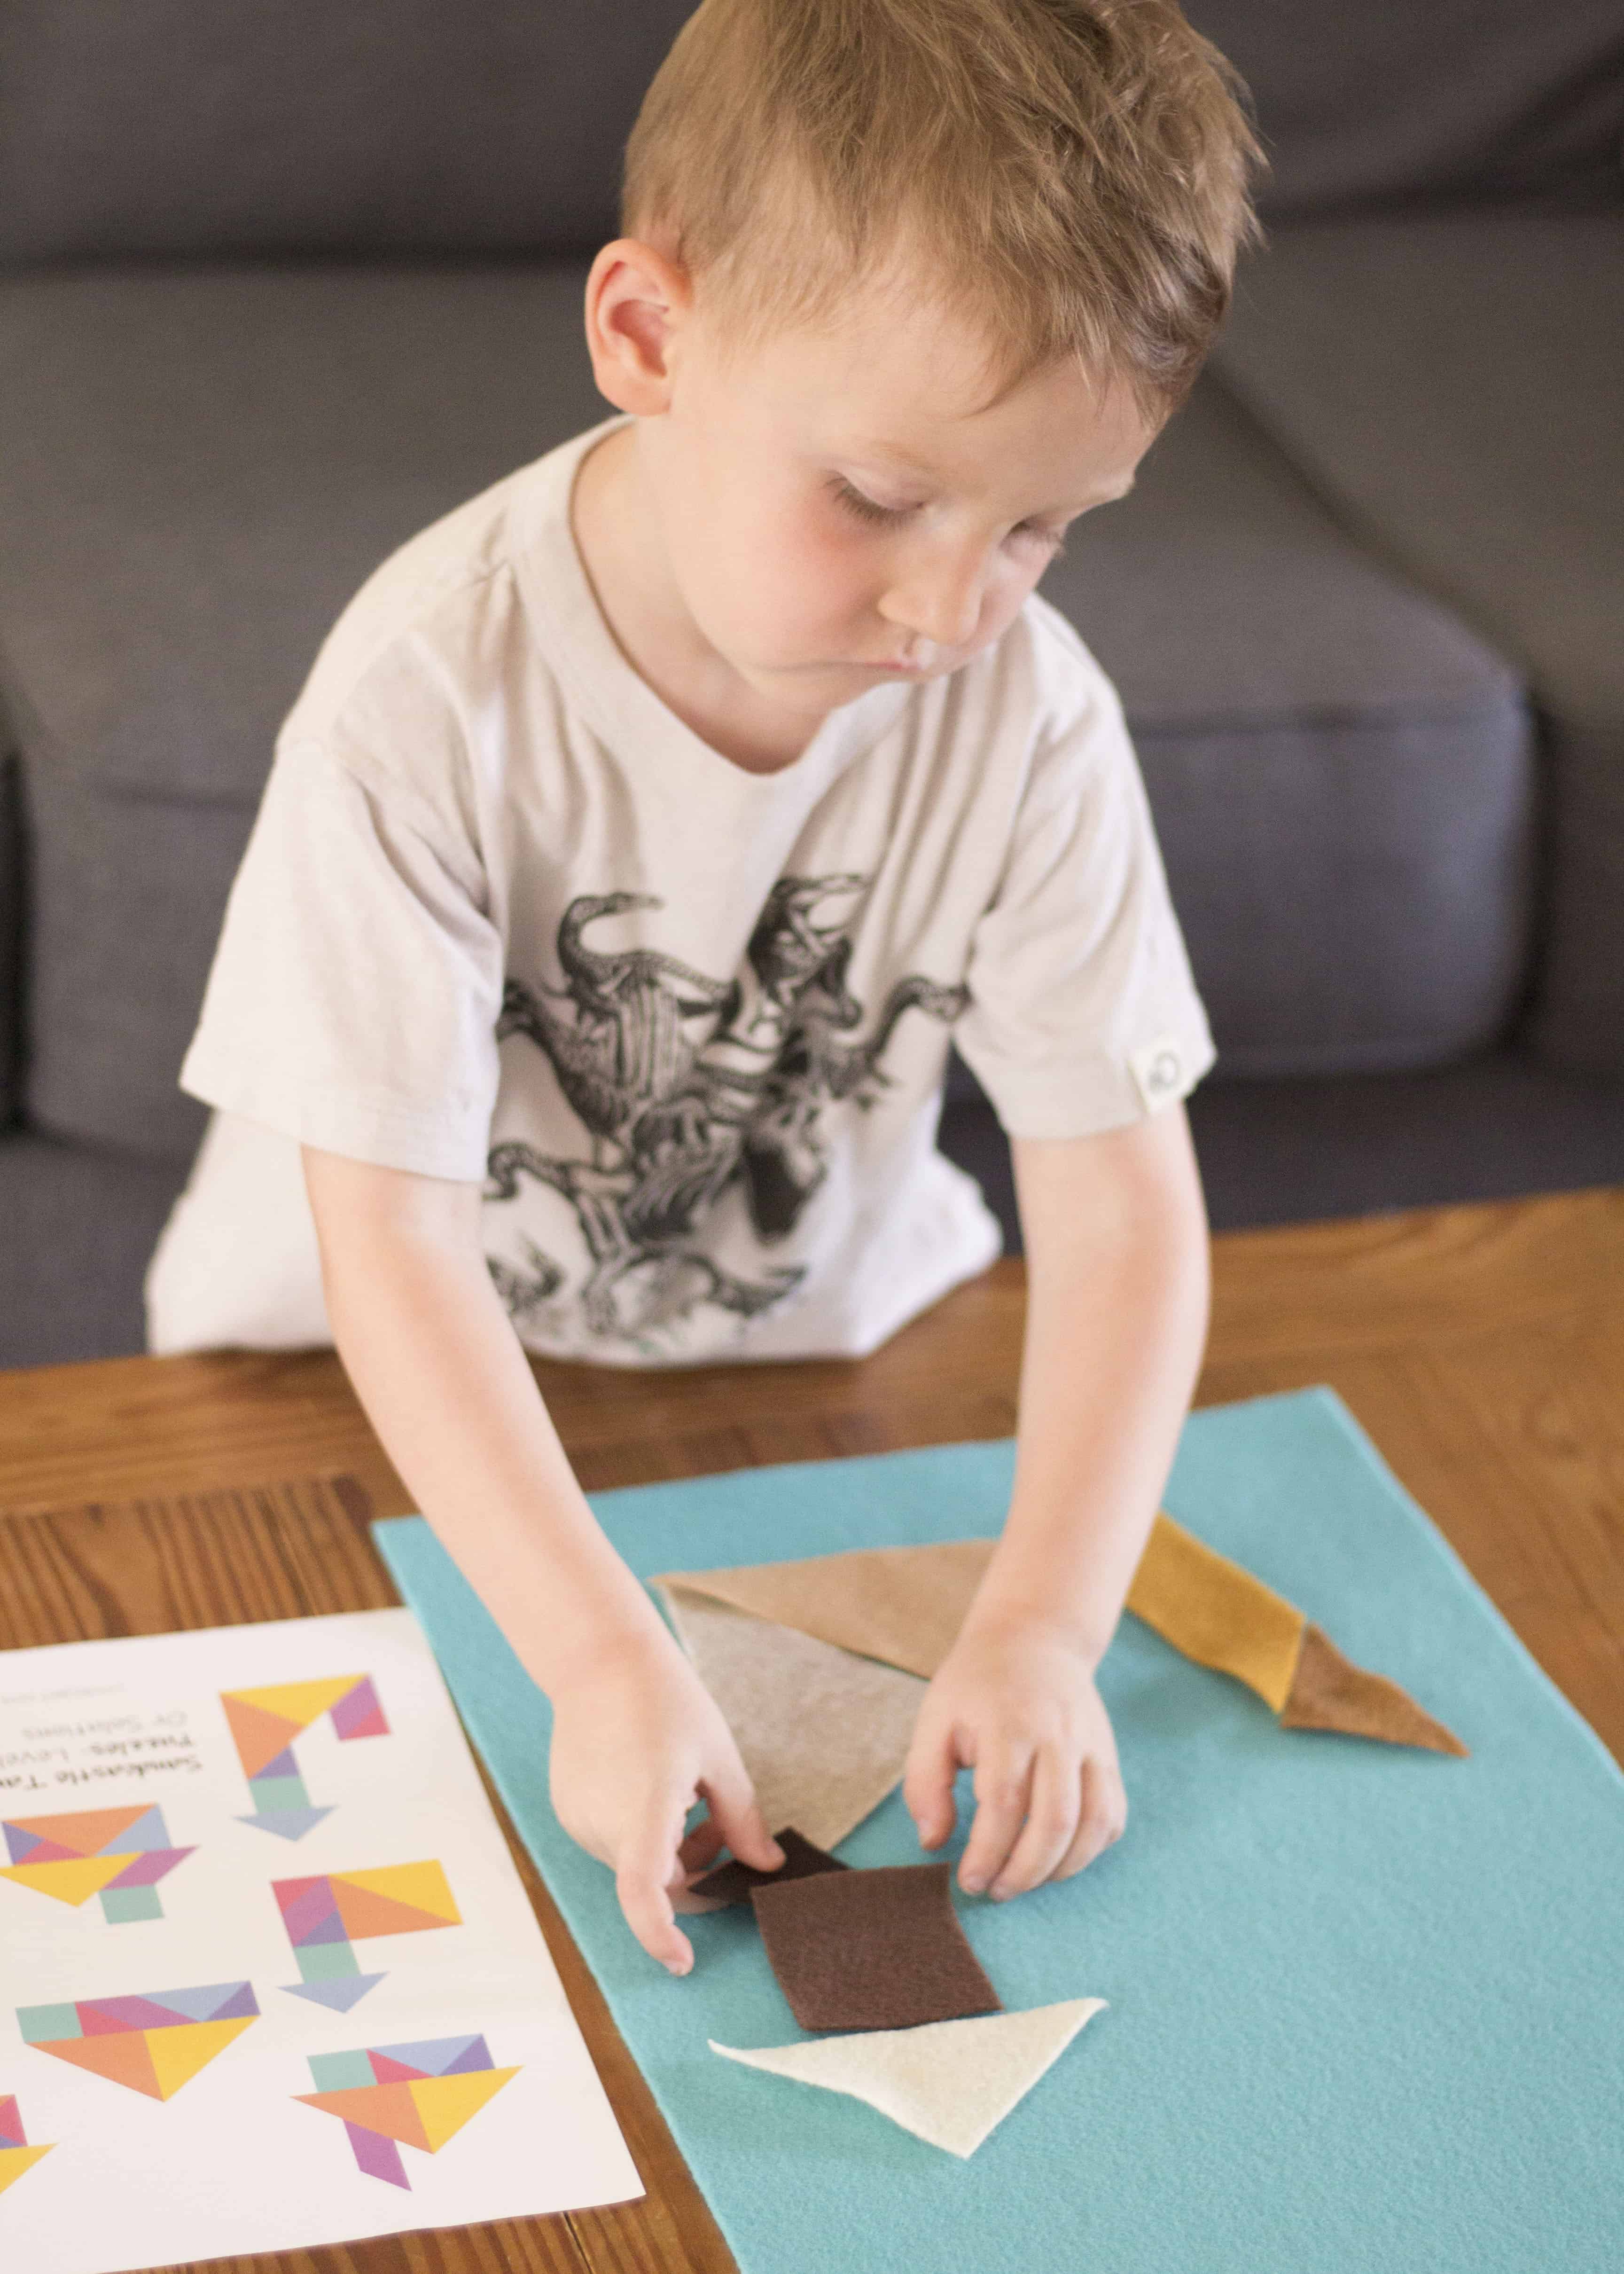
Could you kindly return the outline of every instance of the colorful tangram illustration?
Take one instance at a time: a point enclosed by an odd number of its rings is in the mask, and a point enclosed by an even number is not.
[[[29,2145],[26,2135],[16,2097],[0,2097],[0,2195],[4,2193],[51,2150],[52,2143]]]
[[[244,1980],[159,1992],[19,2008],[16,2014],[23,2039],[32,2047],[158,2100],[167,2101],[252,2025],[260,2012],[250,1982]]]
[[[157,1884],[195,1849],[172,1846],[161,1807],[136,1806],[0,1820],[10,1859],[0,1876],[70,1906],[81,1907],[93,1894],[100,1897],[103,1916],[111,1925],[163,1917]]]
[[[352,1945],[357,1939],[437,1929],[462,1924],[441,1864],[432,1860],[365,1871],[275,1881],[272,1885],[303,1977],[300,1984],[282,1985],[291,1992],[341,2011],[348,2011],[385,1977],[361,1972]]]
[[[239,1819],[292,1841],[299,1840],[332,1811],[328,1807],[312,1807],[292,1750],[293,1741],[326,1713],[340,1741],[391,1734],[370,1675],[350,1675],[222,1693],[222,1702],[254,1805],[254,1813]]]
[[[297,2099],[342,2120],[358,2168],[363,2173],[409,2190],[410,2186],[396,2142],[434,2155],[519,2072],[517,2067],[494,2067],[483,2035],[395,2044],[308,2057],[312,2082],[319,2090]]]

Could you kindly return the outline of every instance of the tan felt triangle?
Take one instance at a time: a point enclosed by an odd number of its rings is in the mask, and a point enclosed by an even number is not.
[[[689,1594],[702,1594],[843,1649],[929,1679],[952,1645],[992,1553],[993,1541],[976,1540],[912,1547],[860,1550],[829,1556],[735,1569],[663,1575],[660,1584],[679,1585]],[[792,1818],[812,1838],[808,1826]]]
[[[1425,1713],[1400,1686],[1348,1660],[1319,1627],[1309,1623],[1292,1689],[1280,1717],[1282,1728],[1332,1731],[1466,1758],[1469,1749],[1445,1726]]]
[[[667,1582],[660,1587],[680,1638],[733,1731],[770,1827],[792,1825],[819,1849],[830,1849],[884,1799],[900,1780],[925,1684],[914,1677],[837,1648],[793,1629],[768,1623]]]

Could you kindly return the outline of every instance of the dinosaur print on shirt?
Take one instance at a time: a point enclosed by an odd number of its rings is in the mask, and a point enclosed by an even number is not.
[[[828,1171],[830,1109],[872,1107],[887,1081],[881,1064],[898,1022],[911,1008],[949,1023],[965,1008],[966,990],[910,974],[892,984],[869,1035],[857,1040],[866,1011],[848,983],[855,920],[869,880],[855,874],[782,877],[773,888],[748,942],[748,975],[724,982],[648,946],[608,952],[588,936],[605,918],[664,906],[656,896],[624,892],[575,897],[565,910],[555,940],[564,984],[557,989],[508,978],[497,1035],[524,1035],[544,1053],[587,1140],[583,1157],[558,1158],[522,1142],[498,1143],[489,1153],[487,1201],[515,1201],[526,1176],[552,1187],[572,1207],[591,1264],[583,1284],[570,1289],[565,1268],[526,1239],[526,1269],[492,1258],[492,1276],[516,1322],[557,1303],[573,1303],[591,1336],[650,1352],[703,1304],[752,1318],[781,1303],[804,1276],[805,1266],[768,1266],[751,1277],[724,1269],[704,1247],[705,1220],[726,1190],[741,1187],[755,1236],[766,1247],[793,1231]]]

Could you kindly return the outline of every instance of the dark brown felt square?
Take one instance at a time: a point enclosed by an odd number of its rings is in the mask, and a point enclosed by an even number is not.
[[[849,1871],[757,1886],[751,1898],[771,1963],[798,2022],[811,2030],[887,2030],[1002,2010],[1001,2002],[965,1937],[951,1906],[949,1864]]]
[[[691,1885],[688,1894],[724,1906],[747,1902],[756,1886],[772,1886],[824,1873],[846,1871],[847,1866],[803,1837],[791,1826],[774,1834],[786,1859],[778,1871],[768,1872],[733,1858]]]

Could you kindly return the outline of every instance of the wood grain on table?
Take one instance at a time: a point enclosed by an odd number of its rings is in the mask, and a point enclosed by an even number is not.
[[[1227,1236],[1216,1241],[1214,1329],[1198,1400],[1217,1402],[1324,1382],[1335,1387],[1546,1669],[1624,1759],[1624,1192],[1597,1193]],[[0,1375],[0,1646],[373,1607],[395,1600],[355,1509],[332,1490],[298,1501],[253,1487],[343,1471],[358,1479],[380,1515],[410,1505],[330,1353],[118,1360]],[[862,1361],[639,1374],[538,1363],[537,1373],[577,1472],[589,1489],[759,1465],[1007,1434],[1013,1427],[1023,1286],[1019,1264],[1005,1261]],[[598,2211],[282,2254],[252,2265],[296,2274],[726,2274],[733,2263],[544,1886],[515,1848],[553,1954],[650,2193],[642,2202]]]

